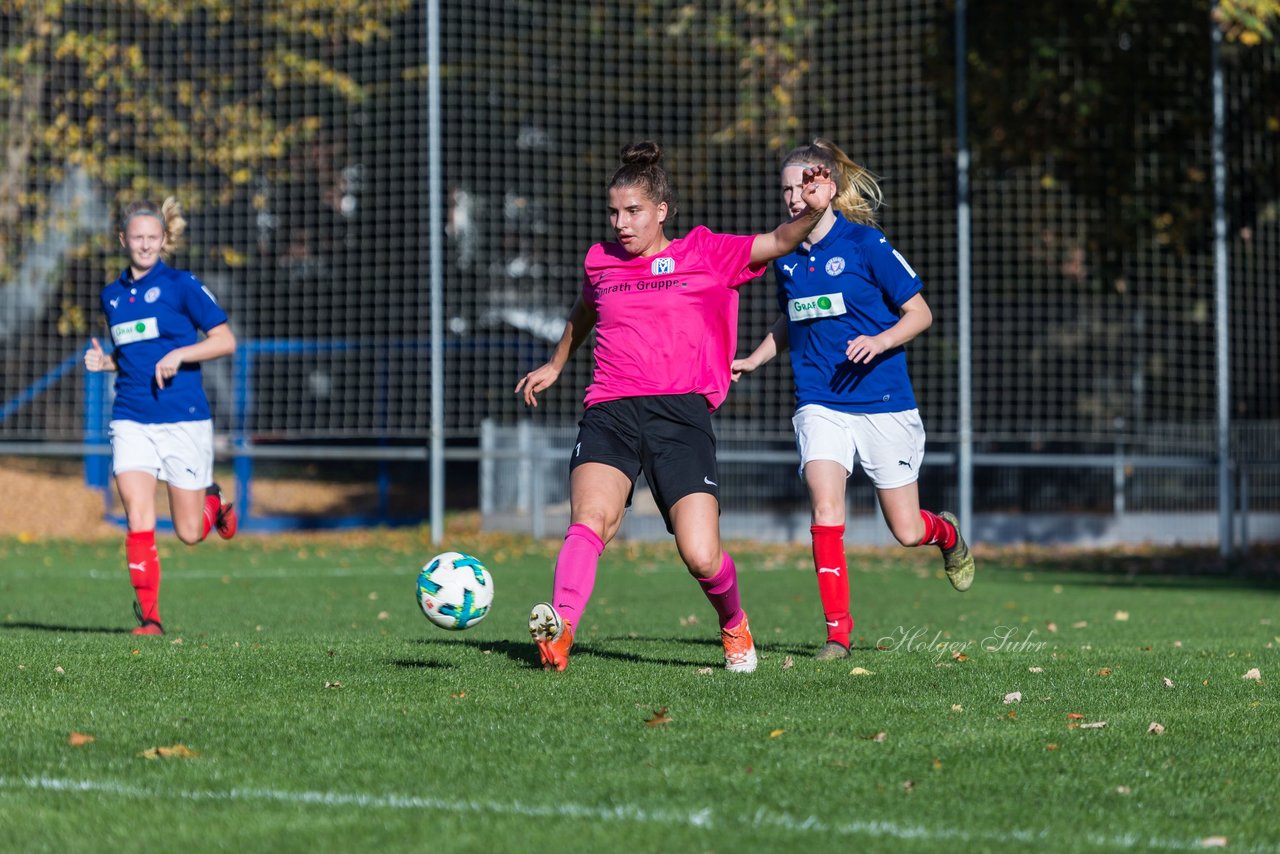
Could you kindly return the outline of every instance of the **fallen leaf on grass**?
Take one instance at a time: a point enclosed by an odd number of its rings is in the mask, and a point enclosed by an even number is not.
[[[876,732],[878,733],[862,737],[866,740],[870,740],[879,743],[885,742],[887,738],[887,733],[883,731]]]
[[[1072,624],[1072,628],[1079,629],[1087,627],[1088,621],[1082,620],[1076,622]]]
[[[650,727],[654,727],[667,724],[672,722],[672,718],[667,715],[668,707],[662,707],[654,711],[652,716],[645,721],[646,725]]]
[[[794,661],[792,656],[788,655],[784,659],[781,665],[781,669],[785,670],[790,669],[794,666]]]
[[[769,738],[775,738],[779,737],[785,733],[785,729],[773,729],[769,734]]]
[[[702,667],[695,670],[695,674],[700,676],[711,675],[713,672],[713,668],[709,667]]]
[[[863,676],[870,675],[874,675],[874,672],[866,669],[859,666],[860,667],[855,667],[850,671],[849,675]]]
[[[686,617],[680,617],[679,622],[681,626],[687,626],[698,625],[699,619],[694,613]]]
[[[1010,709],[1007,714],[1007,718],[1011,720],[1016,720],[1017,716],[1016,709]]]
[[[1121,785],[1117,786],[1115,790],[1117,794],[1124,795],[1126,796],[1131,794],[1131,789],[1129,786]]]
[[[1211,836],[1200,839],[1200,845],[1205,848],[1220,847],[1227,847],[1228,843],[1228,838],[1224,836]]]
[[[1083,720],[1085,715],[1081,714],[1072,712],[1074,713],[1067,713],[1066,718],[1070,721],[1075,720],[1073,721]]]
[[[1016,691],[1005,694],[1003,698],[1003,704],[1010,704],[1016,702],[1020,702],[1022,699],[1022,693]]]
[[[951,656],[952,660],[962,663],[969,660],[969,656],[963,653],[958,651],[954,651]]]
[[[1107,677],[1113,674],[1113,670],[1109,667],[1104,667],[1097,671],[1096,675],[1100,677]]]
[[[171,645],[183,645],[184,641],[182,637],[178,637],[171,641]]]
[[[192,750],[183,744],[179,743],[171,746],[158,746],[143,751],[137,755],[150,760],[162,758],[193,758],[201,755],[197,752]]]
[[[1252,668],[1243,675],[1242,679],[1248,680],[1261,681],[1262,679],[1259,668]]]
[[[1084,729],[1099,729],[1107,727],[1107,721],[1098,721],[1100,722],[1083,723],[1079,725],[1079,728]]]
[[[59,666],[55,667],[55,672],[59,674],[65,674],[65,671],[63,667]]]
[[[1169,688],[1173,688],[1174,684],[1172,680],[1166,677],[1162,677],[1162,683],[1164,687]]]
[[[68,744],[73,747],[77,747],[95,742],[96,738],[92,735],[73,731],[68,736]]]
[[[1152,722],[1147,729],[1147,733],[1150,734],[1162,735],[1166,728],[1161,724],[1157,722]]]
[[[1049,622],[1046,626],[1047,631],[1051,633],[1056,633],[1058,629],[1057,625],[1053,622]]]
[[[451,694],[451,698],[456,699],[464,699],[466,696],[466,690],[460,690],[462,691],[455,692]]]
[[[964,711],[964,707],[960,704],[953,704],[951,707],[951,711],[955,713],[960,713]]]
[[[324,684],[324,688],[329,689],[338,689],[342,688],[342,684],[340,681],[336,681],[330,682],[326,681]]]
[[[937,771],[942,769],[943,765],[939,758],[935,757],[932,761],[932,766],[933,770]]]
[[[907,794],[911,794],[913,790],[914,786],[914,781],[909,779],[904,781],[901,785],[903,791]]]
[[[390,612],[383,610],[385,611],[380,611],[377,615],[377,619],[383,621],[390,619]]]
[[[1032,666],[1027,669],[1031,673],[1036,673],[1036,674],[1044,672],[1043,668],[1039,666]]]
[[[1117,621],[1129,621],[1129,612],[1121,610],[1115,611],[1114,619]]]
[[[1059,749],[1059,746],[1055,743],[1050,743],[1045,745],[1045,750],[1050,751],[1055,751]]]

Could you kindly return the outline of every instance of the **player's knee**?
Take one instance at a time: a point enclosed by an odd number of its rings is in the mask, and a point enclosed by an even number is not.
[[[708,546],[682,550],[681,555],[690,573],[694,576],[700,578],[713,578],[718,572],[722,562],[721,551],[717,545],[708,545]]]
[[[608,543],[616,533],[621,523],[621,515],[611,513],[599,508],[584,508],[574,511],[571,524],[585,526],[597,534],[603,542]]]
[[[200,529],[196,528],[190,528],[175,524],[175,533],[179,540],[186,545],[193,546],[201,542],[204,538]]]
[[[913,547],[919,545],[924,536],[924,526],[917,521],[916,524],[904,523],[896,523],[891,526],[891,531],[896,539],[902,546],[909,547]]]
[[[845,509],[843,503],[819,501],[813,504],[813,524],[821,526],[839,526],[845,524]]]

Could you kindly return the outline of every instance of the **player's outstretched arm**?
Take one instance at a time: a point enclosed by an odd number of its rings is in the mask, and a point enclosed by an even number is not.
[[[786,350],[789,344],[788,320],[786,315],[779,315],[770,330],[751,354],[743,359],[735,359],[731,364],[731,381],[736,382],[745,374],[751,373],[761,366],[774,358],[777,354]]]
[[[802,183],[802,197],[806,205],[805,210],[780,225],[771,232],[757,235],[753,243],[750,260],[753,266],[765,264],[793,251],[815,227],[828,208],[837,188],[830,176],[830,170],[823,166],[815,166],[804,169]]]
[[[550,360],[534,370],[527,373],[517,384],[514,390],[515,394],[522,394],[526,405],[537,407],[536,394],[548,388],[555,383],[568,360],[586,339],[597,320],[597,312],[579,296],[571,311],[561,338]]]
[[[84,363],[86,370],[91,372],[116,371],[116,365],[112,356],[105,353],[97,338],[91,338],[91,347],[84,352]]]

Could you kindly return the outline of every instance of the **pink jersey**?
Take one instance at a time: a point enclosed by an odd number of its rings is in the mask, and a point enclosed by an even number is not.
[[[684,237],[673,241],[658,256],[633,257],[617,243],[600,243],[589,249],[584,263],[585,277],[582,298],[597,311],[594,381],[586,388],[585,406],[628,397],[696,393],[704,396],[712,412],[725,400],[730,382],[730,365],[736,351],[739,286],[763,273],[766,265],[752,266],[749,258],[755,235],[717,234],[699,225]]]

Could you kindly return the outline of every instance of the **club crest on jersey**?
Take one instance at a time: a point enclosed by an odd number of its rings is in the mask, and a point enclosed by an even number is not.
[[[675,262],[673,257],[660,257],[654,259],[651,264],[651,273],[654,275],[669,275],[675,271]]]
[[[834,256],[827,261],[825,267],[825,272],[830,276],[837,276],[845,269],[846,263],[843,257],[839,256]]]
[[[161,289],[157,286],[153,286],[146,291],[144,295],[144,301],[147,303],[153,303],[158,300],[161,294]]]

